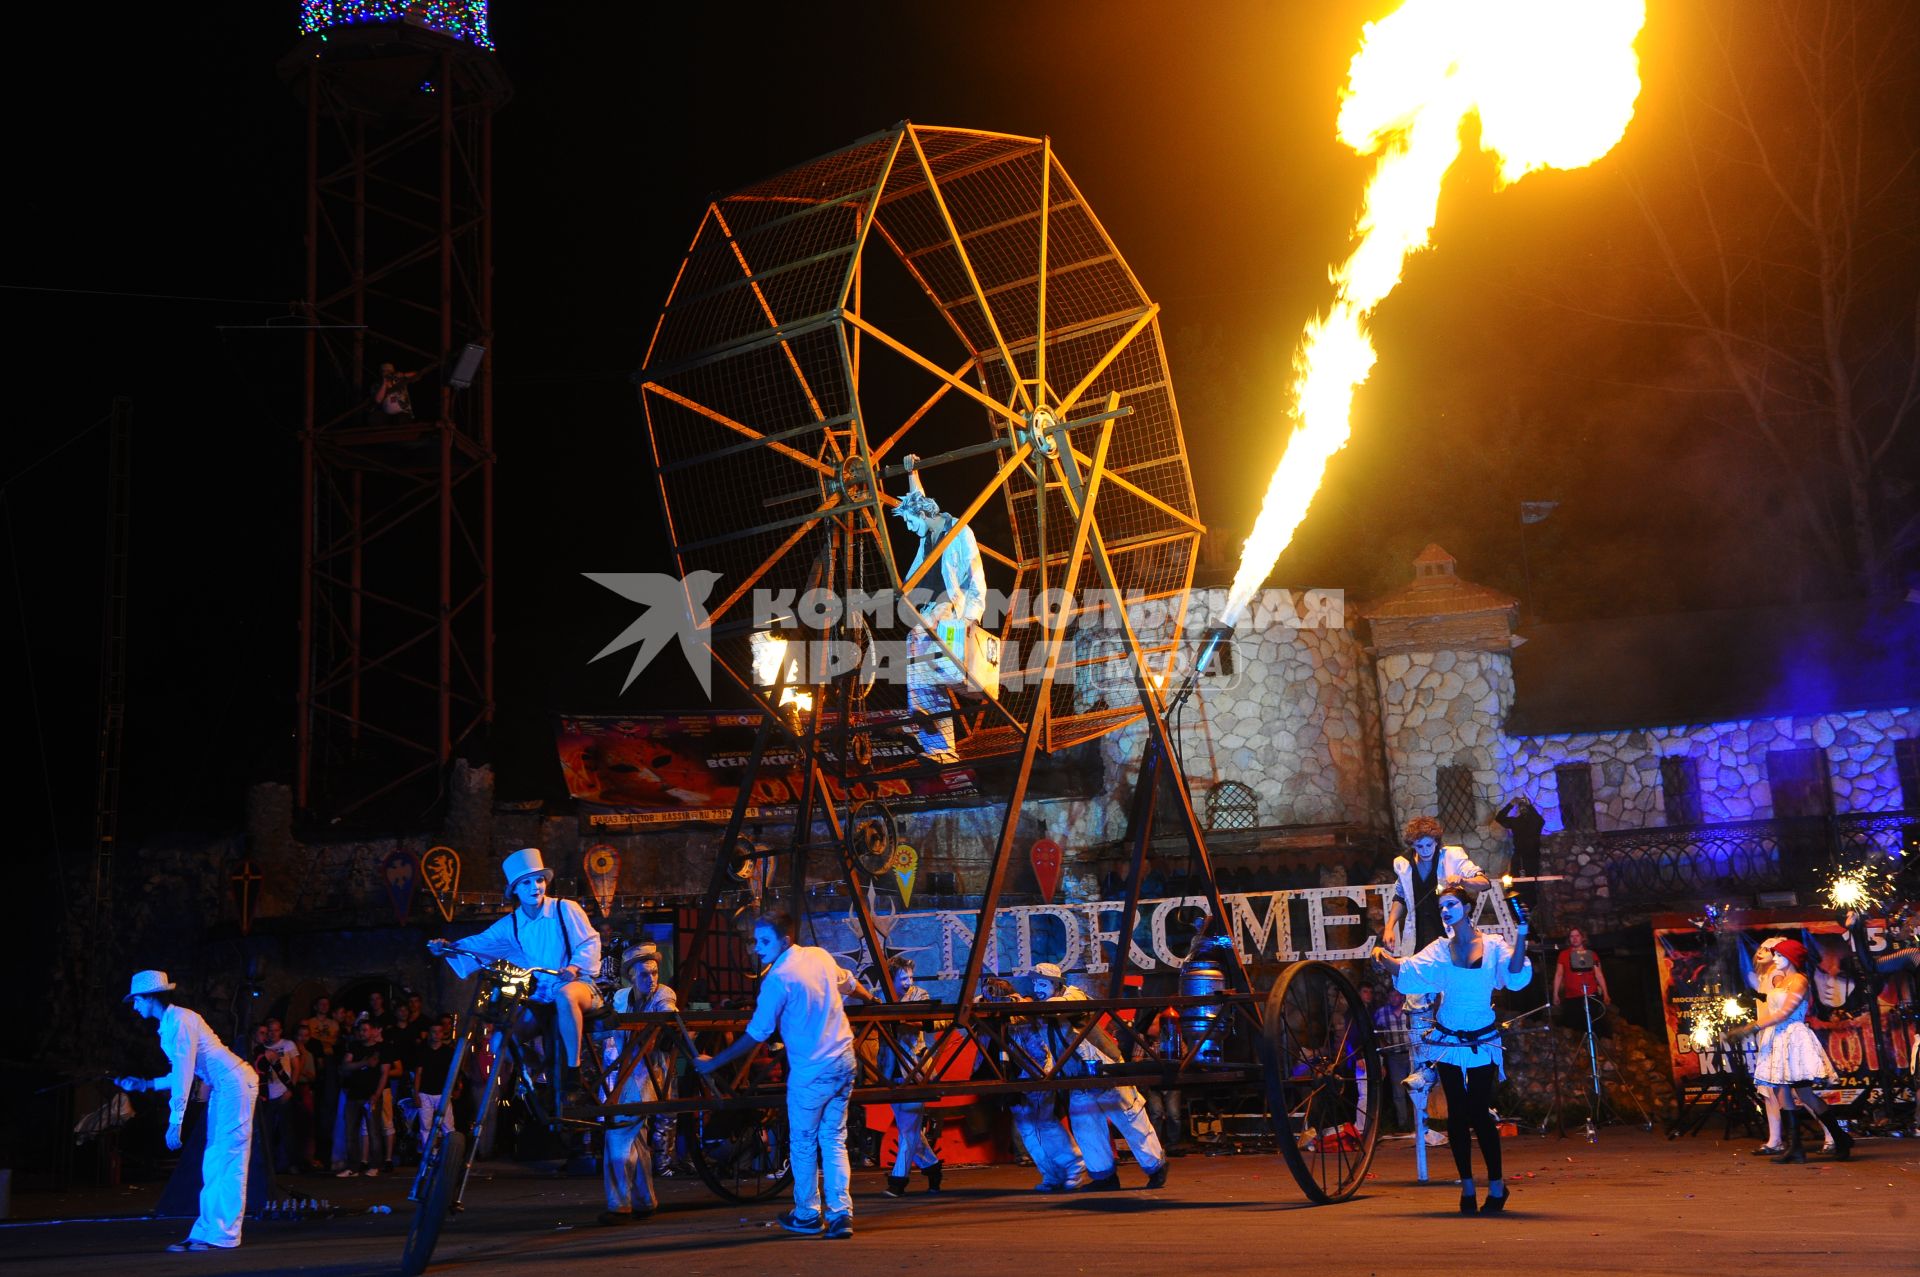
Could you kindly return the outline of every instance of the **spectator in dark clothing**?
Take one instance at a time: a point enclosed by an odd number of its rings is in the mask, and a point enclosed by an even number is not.
[[[411,1085],[418,1112],[417,1134],[423,1157],[430,1145],[432,1128],[450,1071],[454,1049],[439,1024],[430,1027],[427,1039],[413,1059]]]
[[[346,1108],[346,1130],[348,1166],[339,1173],[342,1178],[358,1174],[378,1175],[388,1156],[380,1099],[388,1065],[370,1019],[363,1018],[356,1023],[354,1038],[344,1051],[340,1067],[341,1084]]]
[[[367,1015],[376,1029],[383,1033],[394,1025],[396,1019],[388,1006],[384,992],[376,990],[369,994]]]

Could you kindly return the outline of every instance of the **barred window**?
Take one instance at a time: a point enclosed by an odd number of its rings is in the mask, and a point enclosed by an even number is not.
[[[1594,831],[1597,825],[1590,763],[1584,762],[1563,765],[1555,768],[1556,785],[1563,828],[1571,831]]]
[[[1474,833],[1479,822],[1473,789],[1472,770],[1467,766],[1451,765],[1438,768],[1436,780],[1438,799],[1438,818],[1447,836],[1454,839],[1462,839]]]
[[[1696,760],[1686,756],[1673,756],[1660,759],[1660,780],[1668,825],[1687,825],[1699,823],[1701,819]]]
[[[1206,822],[1208,830],[1234,830],[1255,828],[1258,823],[1258,807],[1256,794],[1248,785],[1235,781],[1225,781],[1214,787],[1208,795],[1206,810]]]
[[[1901,739],[1894,742],[1896,767],[1901,790],[1901,809],[1911,811],[1920,811],[1920,739]]]
[[[1832,799],[1827,755],[1823,749],[1817,747],[1769,751],[1767,755],[1767,771],[1775,819],[1786,819],[1829,816],[1832,812]]]

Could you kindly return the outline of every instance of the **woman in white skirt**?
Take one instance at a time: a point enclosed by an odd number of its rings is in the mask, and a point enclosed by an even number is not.
[[[1776,937],[1763,942],[1756,955],[1760,990],[1766,997],[1765,1008],[1756,1021],[1738,1032],[1755,1039],[1753,1074],[1756,1084],[1768,1088],[1781,1111],[1787,1146],[1774,1160],[1782,1164],[1806,1162],[1796,1104],[1818,1121],[1829,1108],[1812,1090],[1817,1084],[1838,1082],[1838,1075],[1816,1035],[1805,1023],[1810,1008],[1805,946],[1794,940]],[[1848,1160],[1853,1140],[1836,1122],[1828,1125],[1835,1160]]]

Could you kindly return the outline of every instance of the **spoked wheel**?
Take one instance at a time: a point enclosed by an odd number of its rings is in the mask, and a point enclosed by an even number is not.
[[[1263,1061],[1270,1115],[1280,1149],[1297,1181],[1312,1202],[1323,1204],[1347,1200],[1360,1188],[1377,1146],[1385,1074],[1373,1036],[1371,1020],[1353,985],[1331,965],[1310,960],[1289,966],[1271,990],[1264,1015]]]
[[[403,1253],[400,1270],[406,1277],[417,1277],[426,1270],[436,1246],[438,1237],[451,1209],[456,1186],[464,1170],[466,1159],[466,1137],[464,1133],[450,1130],[440,1142],[438,1160],[427,1172]]]
[[[899,840],[896,823],[888,806],[872,800],[863,800],[853,808],[846,823],[845,836],[848,850],[865,873],[875,878],[888,869]]]
[[[751,1108],[687,1113],[682,1123],[694,1168],[705,1184],[718,1196],[731,1202],[754,1203],[783,1193],[792,1180],[785,1108]]]

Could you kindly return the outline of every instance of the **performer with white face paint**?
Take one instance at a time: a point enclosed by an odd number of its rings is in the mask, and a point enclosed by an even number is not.
[[[652,1119],[644,1117],[614,1119],[606,1128],[603,1167],[606,1208],[599,1218],[602,1224],[620,1225],[646,1218],[658,1208],[653,1183],[654,1160],[649,1135]],[[621,958],[628,984],[614,992],[613,1008],[616,1013],[678,1011],[675,993],[658,982],[659,948],[650,942],[633,945]],[[610,1103],[641,1103],[661,1098],[654,1075],[665,1077],[672,1052],[658,1049],[648,1059],[637,1062]],[[615,1080],[627,1032],[607,1033],[602,1056],[608,1082]]]
[[[1828,1148],[1836,1160],[1849,1160],[1854,1139],[1836,1123],[1822,1123],[1828,1107],[1814,1092],[1813,1086],[1838,1082],[1838,1075],[1817,1036],[1808,1025],[1810,981],[1803,971],[1807,961],[1806,947],[1795,940],[1777,937],[1764,941],[1756,956],[1760,990],[1767,999],[1761,1015],[1751,1024],[1735,1030],[1736,1035],[1755,1038],[1754,1081],[1770,1092],[1785,1124],[1786,1148],[1772,1160],[1781,1163],[1803,1163],[1807,1160],[1797,1113],[1802,1109],[1829,1134]]]
[[[1069,1121],[1091,1180],[1089,1190],[1114,1191],[1120,1187],[1108,1127],[1109,1123],[1120,1131],[1137,1163],[1148,1175],[1146,1187],[1156,1189],[1165,1185],[1170,1165],[1137,1088],[1125,1087],[1070,1090],[1069,1094]],[[1061,1072],[1069,1076],[1095,1075],[1103,1065],[1124,1059],[1116,1043],[1097,1025],[1073,1049]],[[1033,985],[1036,1002],[1087,1001],[1085,993],[1067,983],[1058,965],[1044,962],[1034,968]],[[1056,1058],[1065,1057],[1079,1029],[1063,1016],[1045,1022],[1051,1048]]]
[[[912,726],[925,753],[935,761],[950,762],[956,759],[954,730],[943,686],[958,680],[939,644],[923,630],[915,627],[908,638],[908,681],[910,708],[922,717]],[[930,626],[957,616],[977,624],[985,614],[986,588],[984,565],[977,539],[970,528],[960,528],[939,558],[938,569],[945,596],[923,613]],[[909,489],[893,511],[918,539],[918,548],[907,575],[918,570],[931,550],[957,522],[926,493],[917,468],[909,470]],[[910,467],[917,465],[918,458],[910,453],[902,461]]]
[[[577,1093],[584,1016],[598,1003],[598,995],[591,981],[601,968],[600,936],[579,904],[547,895],[553,871],[545,867],[540,849],[527,848],[514,852],[503,864],[507,899],[518,903],[515,909],[482,932],[458,942],[460,949],[520,966],[561,970],[568,978],[560,984],[545,976],[535,985],[534,1000],[553,1004],[567,1069],[566,1091]],[[445,955],[457,976],[467,978],[483,965],[479,959],[462,954]],[[431,952],[443,953],[449,942],[437,939],[428,943]]]
[[[181,1148],[183,1118],[195,1079],[208,1084],[209,1096],[199,1215],[186,1238],[166,1248],[174,1253],[239,1247],[245,1211],[247,1176],[259,1079],[251,1067],[223,1044],[200,1015],[171,1001],[176,987],[163,970],[137,972],[125,999],[140,1017],[157,1021],[160,1043],[170,1062],[169,1074],[151,1079],[120,1077],[115,1083],[127,1092],[168,1091],[171,1115],[165,1138],[169,1149]]]
[[[1015,1129],[1042,1178],[1032,1191],[1043,1193],[1068,1192],[1084,1186],[1085,1164],[1072,1138],[1056,1113],[1054,1091],[1032,1091],[1015,1096],[1010,1105],[1010,1115]],[[1039,1070],[1051,1069],[1052,1059],[1045,1023],[1036,1019],[1015,1019],[1008,1022],[1008,1036],[1012,1044]],[[983,998],[1004,1002],[1028,1002],[1007,980],[989,976],[983,983]],[[1021,1076],[1034,1076],[1022,1066]]]
[[[846,1141],[848,1105],[857,1073],[852,1034],[841,1000],[847,991],[868,1002],[875,999],[826,949],[796,944],[794,917],[778,909],[757,920],[753,935],[754,952],[765,968],[752,1018],[743,1034],[717,1056],[699,1056],[695,1070],[706,1076],[744,1058],[778,1032],[785,1044],[789,1076],[786,1089],[795,1207],[777,1221],[787,1231],[836,1239],[853,1237],[850,1162]]]
[[[1373,959],[1394,971],[1396,987],[1405,994],[1441,997],[1433,1026],[1416,1031],[1424,1035],[1423,1055],[1438,1075],[1448,1100],[1448,1138],[1461,1181],[1460,1213],[1500,1213],[1510,1196],[1504,1182],[1498,1130],[1491,1108],[1496,1083],[1504,1077],[1503,1054],[1492,998],[1496,989],[1524,990],[1533,974],[1525,952],[1526,922],[1519,923],[1517,944],[1510,946],[1500,934],[1478,931],[1470,920],[1475,896],[1459,884],[1441,889],[1438,909],[1447,934],[1409,958],[1399,958],[1376,945]],[[1471,1166],[1471,1141],[1477,1137],[1490,1182],[1484,1204],[1477,1204]]]
[[[892,1104],[891,1108],[896,1126],[898,1149],[885,1194],[891,1197],[904,1197],[912,1170],[919,1169],[926,1175],[928,1193],[940,1192],[944,1167],[924,1138],[924,1104],[917,1102]],[[928,1025],[902,1026],[898,1032],[899,1050],[883,1043],[881,1049],[880,1070],[890,1081],[905,1082],[913,1076],[912,1069],[923,1060],[929,1047],[926,1034]],[[915,964],[909,956],[896,956],[890,961],[896,1004],[930,1001],[928,990],[914,982]]]

